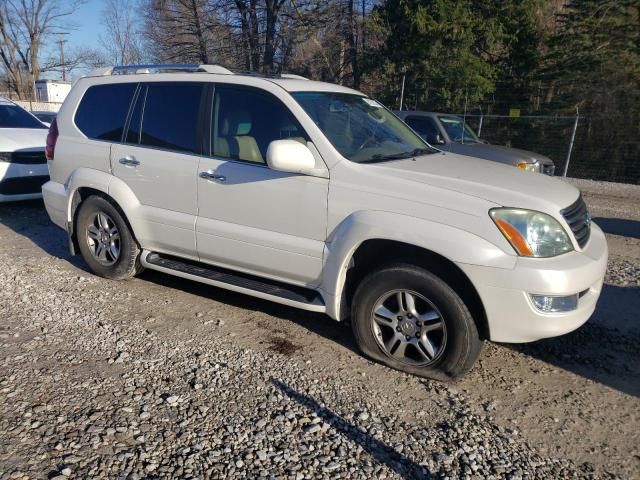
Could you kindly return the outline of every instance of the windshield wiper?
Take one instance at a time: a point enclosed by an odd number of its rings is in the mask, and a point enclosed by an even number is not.
[[[411,151],[385,155],[379,154],[373,155],[370,159],[362,161],[358,163],[375,163],[387,161],[392,160],[396,160],[410,158],[421,155],[432,153],[434,153],[434,150],[427,148],[418,148]]]

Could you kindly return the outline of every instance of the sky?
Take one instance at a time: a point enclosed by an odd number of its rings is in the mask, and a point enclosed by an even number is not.
[[[84,47],[99,48],[99,37],[103,31],[103,27],[101,24],[101,17],[104,4],[104,0],[87,0],[86,3],[77,8],[75,12],[64,20],[68,27],[70,34],[66,37],[68,41],[67,45],[71,47]]]
[[[77,48],[101,48],[99,38],[103,33],[104,28],[101,23],[102,10],[104,9],[104,0],[85,0],[85,3],[78,7],[73,14],[61,20],[61,30],[69,33],[65,37],[66,43],[64,49],[70,51]],[[59,47],[53,42],[46,50],[48,54],[59,55]],[[59,73],[50,72],[46,77],[53,78],[59,77]],[[73,76],[77,76],[83,72],[74,72]]]

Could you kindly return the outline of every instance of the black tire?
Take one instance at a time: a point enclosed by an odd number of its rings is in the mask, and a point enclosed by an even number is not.
[[[399,370],[422,377],[445,381],[454,380],[470,370],[480,353],[482,346],[477,327],[471,314],[460,296],[442,279],[422,268],[406,264],[393,264],[375,271],[364,278],[360,283],[355,293],[352,303],[352,328],[357,344],[364,354],[377,361]],[[422,359],[423,353],[417,351],[418,346],[406,346],[400,357],[412,352],[418,360],[404,358],[400,361],[384,347],[386,343],[400,346],[402,339],[396,341],[396,336],[404,337],[405,333],[404,328],[413,328],[404,318],[400,323],[401,316],[397,317],[391,327],[384,325],[380,329],[380,315],[376,316],[378,321],[373,320],[374,309],[380,312],[381,299],[388,298],[393,303],[392,295],[397,295],[399,291],[405,291],[428,307],[432,307],[432,314],[440,317],[433,323],[444,324],[440,332],[435,332],[440,340],[437,354],[427,360]],[[421,328],[413,326],[414,330],[407,332],[406,340],[414,341],[411,335],[420,336]],[[389,330],[388,341],[382,335]]]
[[[96,275],[113,280],[123,280],[131,278],[143,270],[140,261],[140,248],[133,236],[128,224],[119,210],[105,198],[98,196],[89,196],[79,207],[76,222],[76,235],[80,251],[85,261]],[[116,228],[118,253],[117,257],[110,252],[103,261],[94,255],[95,247],[95,242],[89,238],[89,229],[92,224],[95,232],[96,220],[99,224],[98,214],[106,214],[100,218],[108,218],[108,225]],[[117,244],[114,239],[113,244]]]

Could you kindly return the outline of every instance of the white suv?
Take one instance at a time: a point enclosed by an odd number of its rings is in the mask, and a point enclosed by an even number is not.
[[[42,187],[46,208],[53,222],[68,232],[72,251],[80,252],[94,273],[112,279],[127,279],[147,268],[312,311],[323,312],[337,321],[350,318],[358,345],[366,355],[395,368],[431,378],[457,378],[474,364],[484,339],[502,342],[527,342],[572,331],[584,323],[594,311],[606,268],[607,246],[603,232],[592,223],[578,190],[562,181],[497,164],[435,150],[378,102],[349,88],[285,75],[273,78],[234,74],[218,66],[122,66],[103,69],[77,81],[51,129],[47,147],[51,180]]]

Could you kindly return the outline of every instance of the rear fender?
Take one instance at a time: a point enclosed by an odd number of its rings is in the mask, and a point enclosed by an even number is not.
[[[142,228],[142,224],[138,219],[138,215],[141,205],[137,197],[125,182],[110,174],[102,171],[84,168],[80,168],[75,170],[69,178],[67,184],[68,199],[67,212],[67,222],[69,226],[69,231],[73,233],[73,223],[75,219],[75,213],[80,202],[80,197],[79,190],[82,188],[89,188],[97,191],[112,199],[118,205],[125,215],[132,229],[135,237],[135,232]]]

